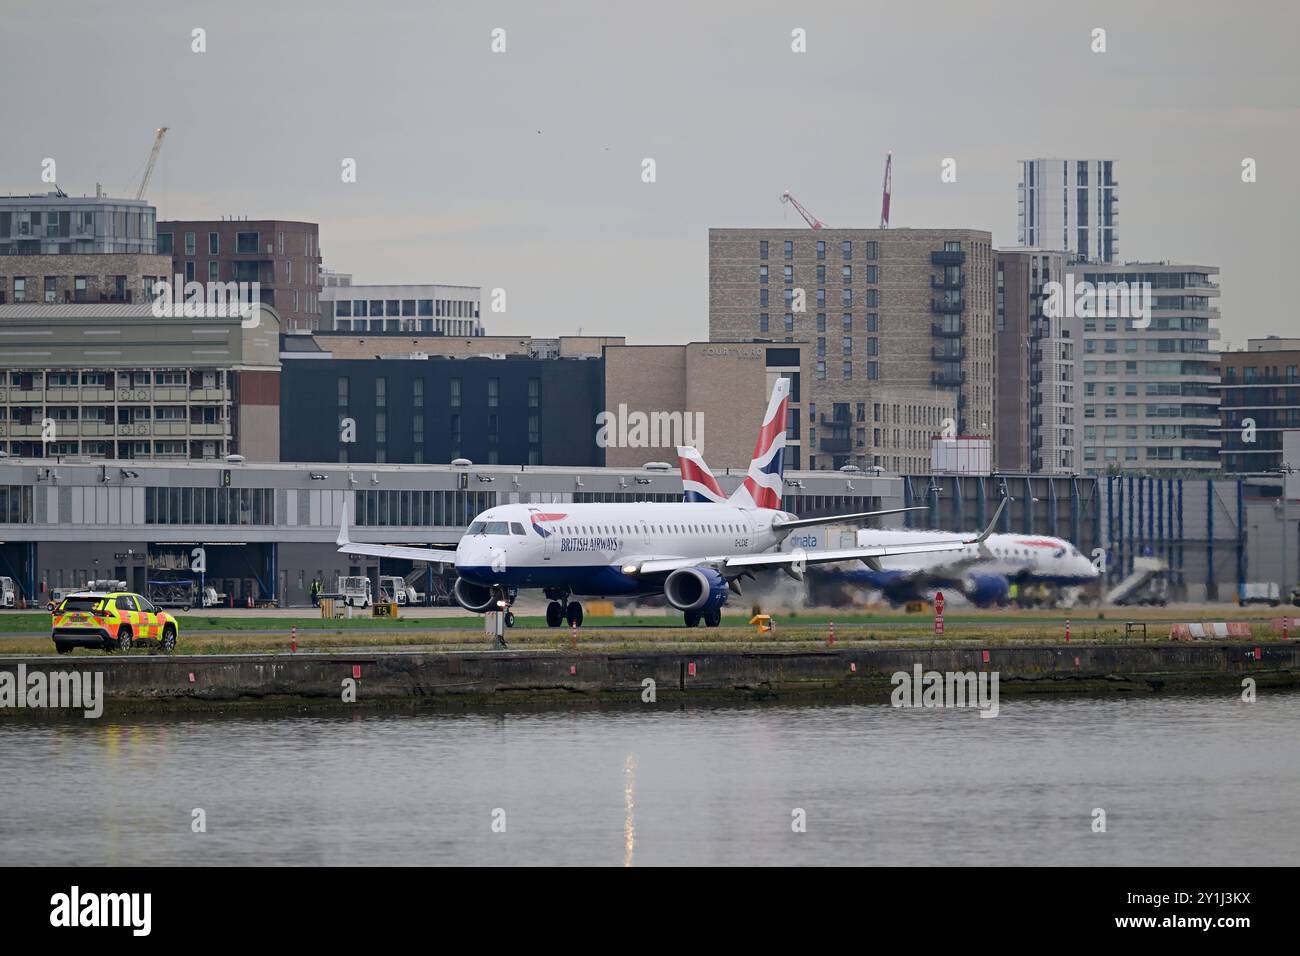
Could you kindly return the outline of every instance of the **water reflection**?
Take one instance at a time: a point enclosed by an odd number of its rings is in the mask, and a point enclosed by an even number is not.
[[[8,778],[0,808],[0,864],[611,864],[674,864],[957,863],[1176,864],[1289,862],[1300,839],[1300,811],[1292,798],[1300,785],[1299,694],[1269,692],[1247,705],[1234,695],[1006,700],[997,719],[981,720],[975,711],[897,710],[884,706],[639,707],[635,709],[431,714],[356,712],[339,716],[222,716],[54,721],[0,721],[0,762]],[[495,806],[509,809],[509,832],[494,835],[484,823]],[[1095,806],[1107,810],[1107,834],[1093,834],[1090,825]],[[791,831],[792,808],[806,810],[806,832]],[[206,833],[191,831],[194,809],[204,810]]]

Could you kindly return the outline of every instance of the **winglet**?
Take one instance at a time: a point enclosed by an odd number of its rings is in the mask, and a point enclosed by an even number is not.
[[[345,502],[342,511],[342,517],[339,532],[335,543],[341,548],[351,543],[348,536],[347,521],[347,503]]]
[[[970,543],[982,545],[993,532],[1009,499],[1004,496],[1001,500],[992,518],[985,529],[975,538]]]

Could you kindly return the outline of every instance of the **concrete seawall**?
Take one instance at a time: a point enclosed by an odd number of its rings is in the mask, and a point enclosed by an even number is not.
[[[893,673],[914,671],[997,672],[1002,693],[1141,692],[1241,687],[1243,678],[1252,677],[1260,687],[1300,686],[1300,642],[1252,644],[1206,643],[998,646],[985,649],[967,646],[855,646],[798,650],[660,650],[628,652],[539,651],[450,653],[410,652],[252,655],[1,658],[0,672],[15,675],[2,681],[12,687],[22,664],[30,682],[32,673],[102,673],[108,709],[180,708],[243,703],[338,706],[419,701],[457,706],[534,701],[639,701],[652,679],[656,699],[778,699],[802,697],[887,702]],[[0,718],[20,711],[0,703]],[[343,702],[351,682],[356,704]]]

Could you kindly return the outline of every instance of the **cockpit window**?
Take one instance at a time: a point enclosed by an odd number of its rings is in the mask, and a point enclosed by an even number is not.
[[[526,533],[522,524],[518,522],[511,522],[510,525],[511,533],[520,536],[524,536]]]
[[[466,534],[507,535],[511,533],[511,524],[504,521],[473,521],[469,527]],[[518,530],[514,533],[523,534],[522,527],[516,523],[515,526]]]

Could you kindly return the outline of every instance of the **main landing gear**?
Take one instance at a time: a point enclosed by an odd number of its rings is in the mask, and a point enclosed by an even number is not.
[[[708,627],[719,627],[721,620],[721,609],[713,609],[704,611],[688,611],[684,612],[684,618],[685,626],[689,628],[696,627],[702,622]]]
[[[570,595],[564,592],[546,591],[545,595],[551,599],[546,611],[546,618],[548,627],[558,627],[565,623],[571,626],[581,626],[583,621],[583,608],[579,602],[569,600]]]

